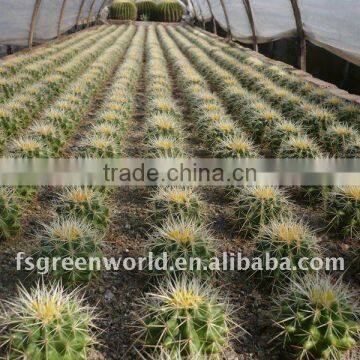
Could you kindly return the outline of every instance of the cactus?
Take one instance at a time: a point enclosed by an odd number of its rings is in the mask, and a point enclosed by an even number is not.
[[[34,136],[34,138],[48,145],[51,150],[50,153],[53,154],[58,154],[61,147],[65,144],[65,139],[61,136],[61,132],[52,124],[45,122],[38,122],[30,127],[30,131]]]
[[[162,258],[165,252],[167,255],[167,267],[166,272],[176,277],[185,272],[188,274],[199,276],[207,276],[211,275],[211,269],[209,269],[209,265],[212,259],[215,255],[214,246],[215,242],[208,230],[204,225],[197,225],[196,220],[183,217],[169,217],[161,226],[156,227],[154,232],[150,238],[149,250],[154,254],[154,259],[158,258]],[[184,268],[180,269],[176,269],[176,262],[178,258],[182,258],[186,260]],[[197,265],[191,264],[192,259],[197,258],[201,260],[201,267],[197,269]],[[155,275],[159,273],[159,270],[154,270]],[[193,266],[193,270],[189,267]]]
[[[323,135],[321,142],[323,145],[324,149],[332,155],[339,157],[343,154],[345,149],[347,145],[356,139],[357,135],[356,131],[350,127],[343,125],[333,125],[335,126],[330,126],[327,130]]]
[[[157,136],[150,138],[148,143],[149,149],[149,155],[153,157],[165,158],[170,157],[168,158],[184,157],[184,152],[183,150],[184,146],[182,141],[180,138],[171,136]]]
[[[92,157],[103,158],[111,158],[116,156],[119,152],[116,144],[114,140],[110,137],[96,134],[94,134],[84,141],[83,146],[83,151],[84,155]]]
[[[134,2],[133,1],[121,0],[115,0],[111,6],[110,9],[110,18],[116,20],[136,20],[137,16],[137,8]]]
[[[236,218],[237,224],[241,225],[241,230],[252,235],[256,235],[262,225],[268,224],[272,220],[281,218],[282,216],[286,216],[290,211],[290,204],[283,192],[279,188],[271,187],[264,187],[256,186],[254,187],[244,187],[237,196],[234,201],[234,213]]]
[[[167,351],[172,359],[179,354],[181,359],[196,359],[200,354],[204,357],[219,358],[228,345],[231,334],[231,322],[229,314],[229,307],[225,302],[220,300],[217,294],[206,284],[200,284],[197,279],[188,280],[185,276],[178,280],[168,280],[151,293],[146,294],[142,302],[142,340],[145,350],[151,348],[155,351]]]
[[[339,114],[340,120],[345,122],[349,124],[357,124],[358,129],[359,127],[360,113],[360,108],[358,105],[352,104],[347,104],[345,105],[339,109]]]
[[[43,155],[45,151],[42,144],[37,140],[33,138],[29,137],[23,137],[19,139],[14,141],[12,147],[12,151],[14,155],[14,156],[24,158],[37,158],[43,156]]]
[[[181,129],[178,123],[173,116],[166,114],[160,113],[156,113],[148,119],[148,127],[147,132],[150,136],[177,136],[181,134]]]
[[[173,0],[162,0],[157,6],[157,11],[159,20],[165,22],[177,22],[181,21],[184,11],[182,7],[177,1]]]
[[[6,310],[5,315],[0,317],[0,325],[6,326],[8,333],[3,337],[9,350],[8,359],[30,359],[34,360],[49,359],[66,359],[71,360],[86,359],[89,348],[96,342],[91,330],[95,329],[93,309],[85,305],[83,300],[78,291],[66,292],[60,284],[54,284],[47,286],[39,283],[29,291],[20,286],[18,296],[13,302],[5,304]]]
[[[357,137],[357,138],[346,146],[344,153],[345,156],[343,157],[350,158],[360,158],[360,137]]]
[[[200,223],[202,222],[204,213],[204,205],[199,195],[193,187],[172,187],[159,187],[157,191],[153,193],[150,199],[152,206],[152,210],[156,222],[160,222],[170,216],[174,218],[188,218],[193,219]]]
[[[265,269],[260,271],[261,277],[266,280],[269,279],[274,282],[281,282],[288,278],[294,278],[305,273],[305,271],[297,267],[300,259],[309,259],[301,264],[305,267],[309,267],[309,263],[310,259],[319,255],[318,241],[312,230],[299,219],[289,216],[289,217],[273,220],[268,224],[263,226],[260,230],[259,234],[255,240],[255,251],[254,256],[262,258],[264,265],[266,260],[266,252],[271,258],[276,258],[279,264],[285,258],[289,259],[289,268],[285,269],[281,269],[278,267],[273,270],[269,270]]]
[[[250,158],[259,157],[256,149],[252,142],[246,138],[243,134],[234,134],[236,135],[226,137],[218,143],[217,148],[216,146],[217,153],[220,157],[227,158],[231,157],[234,158]]]
[[[104,228],[108,226],[110,220],[109,217],[109,207],[104,198],[100,192],[90,188],[73,187],[65,190],[59,197],[59,202],[56,209],[57,213],[63,216],[86,220],[96,228]]]
[[[284,294],[280,299],[276,308],[278,325],[281,329],[279,336],[283,337],[285,345],[289,347],[295,354],[297,359],[341,359],[343,353],[355,346],[359,335],[360,326],[358,321],[359,309],[354,305],[355,297],[339,280],[334,284],[329,276],[322,277],[318,275],[309,275],[296,282],[292,283],[290,287],[284,289]]]
[[[155,20],[156,16],[157,6],[155,2],[150,0],[143,0],[145,1],[140,1],[136,3],[138,15],[138,20],[144,20],[145,16],[147,21],[154,20]]]
[[[321,157],[321,152],[318,146],[309,138],[305,136],[291,136],[288,140],[283,142],[280,147],[279,152],[279,156],[283,158],[316,158]]]
[[[44,225],[44,230],[39,237],[41,245],[39,253],[39,257],[58,258],[63,259],[67,258],[72,259],[74,263],[79,258],[84,259],[88,261],[91,257],[96,258],[101,256],[101,235],[91,227],[91,225],[83,220],[67,219],[60,218],[54,221],[49,225]],[[55,278],[61,280],[63,284],[83,282],[88,282],[95,274],[95,268],[93,271],[88,263],[79,269],[74,266],[70,271],[59,266],[55,269],[51,269],[50,274]]]
[[[0,240],[7,239],[15,235],[18,231],[20,227],[20,208],[15,195],[13,191],[8,188],[4,187],[0,187]]]
[[[334,114],[328,110],[324,110],[313,105],[304,104],[302,105],[303,113],[301,117],[302,121],[303,121],[304,127],[311,135],[316,136],[321,136],[328,128],[336,123],[336,118]]]
[[[353,236],[355,231],[356,232],[360,230],[360,186],[346,186],[342,187],[337,187],[327,194],[325,205],[325,209],[328,220],[329,221],[328,228],[334,230],[338,233],[345,235]]]
[[[298,136],[302,133],[302,129],[298,126],[290,121],[282,120],[273,127],[269,129],[264,133],[263,142],[268,145],[272,153],[275,154],[278,150],[282,142],[289,140],[292,136]]]

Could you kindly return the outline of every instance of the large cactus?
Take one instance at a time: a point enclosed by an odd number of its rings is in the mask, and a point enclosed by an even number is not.
[[[160,3],[157,7],[158,17],[160,21],[169,22],[178,22],[180,21],[182,17],[184,12],[182,7],[177,1],[171,0],[165,0]]]
[[[323,277],[312,275],[304,278],[297,283],[293,283],[287,290],[279,302],[278,315],[278,323],[282,330],[280,335],[284,337],[284,344],[293,349],[297,359],[342,359],[341,354],[355,346],[359,335],[360,324],[358,320],[359,310],[353,304],[354,296],[343,286],[338,282],[333,284],[330,277]]]
[[[219,301],[218,297],[207,285],[202,285],[195,279],[190,281],[185,278],[179,280],[169,281],[164,285],[160,286],[157,291],[146,295],[143,302],[143,317],[141,322],[143,326],[143,341],[146,348],[161,351],[168,351],[170,359],[179,359],[218,358],[228,344],[230,332],[230,320],[227,305]]]
[[[115,1],[114,1],[110,8],[110,17],[111,19],[120,20],[136,20],[137,16],[137,8],[134,2],[129,0],[130,1],[124,0],[117,0]]]
[[[145,20],[150,21],[148,20],[153,20],[156,18],[156,14],[157,6],[155,2],[150,0],[143,0],[145,1],[140,1],[136,3],[138,15],[138,20]]]
[[[79,360],[87,358],[87,350],[95,341],[90,331],[93,326],[93,310],[83,304],[83,299],[79,296],[78,291],[66,293],[61,285],[46,286],[39,284],[29,292],[21,287],[19,291],[19,297],[8,305],[4,316],[0,316],[0,327],[5,327],[10,330],[5,336],[5,344],[8,343],[9,353],[7,359],[21,359],[44,360],[56,359]]]

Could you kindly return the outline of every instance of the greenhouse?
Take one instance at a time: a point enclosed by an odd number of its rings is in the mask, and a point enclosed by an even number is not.
[[[0,358],[32,360],[125,359],[188,360],[237,359],[360,360],[360,6],[357,0],[0,0]]]

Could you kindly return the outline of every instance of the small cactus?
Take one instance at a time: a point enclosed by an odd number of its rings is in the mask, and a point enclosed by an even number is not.
[[[334,114],[328,110],[324,110],[315,106],[304,104],[303,107],[304,112],[302,116],[302,120],[304,124],[304,128],[313,136],[321,136],[328,128],[336,123],[336,118]]]
[[[298,268],[299,259],[310,259],[319,255],[318,242],[316,237],[309,227],[303,223],[300,219],[296,219],[290,216],[290,217],[272,220],[269,224],[263,226],[260,230],[259,234],[255,240],[255,251],[254,256],[259,257],[263,259],[263,264],[265,264],[266,252],[271,258],[276,258],[279,263],[285,258],[289,260],[289,269],[281,269],[277,267],[273,270],[261,269],[261,277],[272,280],[274,283],[284,281],[286,277],[291,278],[304,274],[304,270]],[[303,267],[309,267],[309,260],[302,263]]]
[[[244,187],[237,196],[234,201],[234,211],[237,224],[241,225],[241,230],[252,235],[256,235],[258,232],[261,226],[267,224],[274,219],[278,219],[290,213],[290,204],[284,194],[279,188],[271,187],[264,187],[256,186],[254,187]]]
[[[83,220],[65,219],[59,219],[56,220],[49,225],[44,225],[44,230],[39,237],[41,245],[41,249],[38,253],[40,257],[56,258],[63,259],[67,258],[72,259],[74,263],[79,258],[84,259],[88,261],[91,257],[96,258],[101,256],[101,239],[100,234],[93,229],[90,224]],[[60,280],[65,284],[83,282],[88,282],[95,275],[95,270],[90,269],[89,264],[85,264],[81,269],[77,269],[75,266],[70,270],[65,269],[59,265],[56,269],[51,269],[51,275],[55,278]]]
[[[14,155],[14,156],[24,158],[37,158],[43,156],[45,150],[44,149],[42,143],[34,138],[28,137],[23,137],[13,142],[12,151]]]
[[[344,235],[348,235],[353,236],[355,231],[356,232],[360,230],[360,186],[345,186],[343,187],[337,187],[328,193],[325,204],[325,211],[329,222],[328,224],[328,228]]]
[[[356,346],[356,342],[359,337],[360,325],[358,321],[359,311],[353,304],[356,296],[350,292],[348,288],[343,285],[338,281],[334,284],[329,276],[322,277],[317,274],[307,276],[297,282],[292,283],[290,287],[284,288],[284,294],[279,301],[276,309],[278,324],[281,329],[279,336],[283,337],[285,346],[289,347],[294,352],[297,359],[340,359],[346,351]]]
[[[242,134],[234,134],[236,135],[226,137],[217,144],[216,148],[218,155],[224,158],[253,158],[258,157],[257,151],[253,143],[249,140]]]
[[[110,220],[109,217],[109,207],[101,193],[93,189],[89,188],[74,187],[66,189],[63,193],[60,194],[59,201],[56,211],[63,216],[86,220],[96,228],[104,228],[108,226]]]
[[[87,359],[87,350],[95,343],[95,339],[91,332],[95,328],[94,323],[95,317],[93,313],[93,309],[85,305],[83,299],[77,291],[67,293],[60,284],[54,284],[47,286],[39,283],[29,291],[22,287],[19,288],[19,295],[13,302],[5,304],[5,314],[0,317],[0,326],[6,326],[8,332],[5,336],[5,344],[9,350],[8,359],[30,359],[34,360],[49,359],[66,359],[70,360]]]
[[[357,135],[356,131],[348,126],[342,125],[333,125],[335,126],[330,126],[327,130],[323,135],[321,139],[321,143],[323,144],[324,149],[332,155],[339,157],[343,154],[345,149],[347,145],[356,139]]]
[[[157,6],[157,11],[159,20],[165,22],[178,22],[181,20],[184,13],[183,7],[175,0],[162,0]]]
[[[130,0],[115,0],[112,4],[110,8],[110,18],[116,20],[136,20],[137,16],[137,8],[134,2]]]
[[[167,267],[166,272],[177,277],[185,272],[189,274],[200,276],[206,276],[210,275],[209,265],[212,259],[215,255],[214,246],[215,242],[208,230],[204,225],[198,225],[195,220],[181,217],[177,218],[170,217],[160,226],[156,228],[150,239],[149,249],[154,255],[155,260],[157,257],[162,258],[165,252],[167,255]],[[186,260],[184,268],[176,269],[176,262],[178,258],[182,258]],[[201,262],[199,269],[196,263],[191,264],[192,259],[198,258]],[[158,270],[154,270],[154,274],[158,274]],[[193,269],[189,268],[193,265]]]
[[[111,138],[107,136],[95,134],[90,137],[84,141],[83,146],[83,151],[84,155],[92,157],[103,158],[111,158],[116,156],[119,152],[116,145],[115,141]]]
[[[279,152],[279,156],[283,158],[318,158],[322,156],[321,152],[319,148],[316,143],[315,143],[309,138],[305,136],[291,136],[288,140],[283,142],[280,147]]]
[[[151,196],[150,200],[153,205],[153,212],[156,222],[160,222],[170,216],[177,218],[188,218],[196,220],[199,224],[203,219],[204,205],[199,195],[194,188],[190,187],[159,187],[157,191]]]
[[[347,145],[344,151],[344,157],[349,158],[360,158],[360,137],[357,137],[356,139]]]
[[[156,136],[149,139],[149,155],[153,157],[166,158],[173,158],[180,157],[184,156],[184,149],[183,151],[184,146],[182,140],[179,138],[171,136]]]
[[[20,208],[15,195],[13,191],[5,187],[0,187],[0,240],[7,239],[15,235],[18,231],[20,227]]]
[[[228,346],[231,335],[231,322],[229,314],[229,306],[218,298],[217,294],[205,284],[201,284],[194,278],[190,280],[184,277],[179,280],[169,280],[154,291],[145,295],[142,304],[142,340],[145,350],[151,348],[155,351],[168,352],[172,359],[179,354],[181,359],[196,359],[200,354],[204,357],[219,357]]]

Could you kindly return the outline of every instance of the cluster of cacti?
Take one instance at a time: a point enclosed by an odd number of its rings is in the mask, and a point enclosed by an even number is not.
[[[340,234],[353,236],[355,232],[360,230],[360,186],[346,186],[344,187],[336,187],[326,195],[325,210],[328,220],[328,228],[334,230]]]
[[[15,235],[18,231],[20,227],[20,214],[21,210],[17,199],[12,190],[8,188],[4,187],[0,187],[0,241],[11,237]]]
[[[338,281],[335,284],[329,276],[323,277],[313,274],[293,283],[285,289],[276,309],[278,324],[281,330],[278,336],[283,338],[284,344],[288,346],[298,359],[340,359],[345,352],[355,346],[360,334],[360,330],[358,321],[359,311],[355,304],[355,295]]]
[[[309,263],[311,259],[319,255],[318,241],[312,230],[305,224],[301,220],[290,215],[286,217],[276,218],[267,224],[262,226],[258,235],[255,240],[255,249],[254,256],[261,258],[264,265],[266,262],[266,256],[276,259],[279,264],[286,258],[288,262],[285,268],[276,267],[275,269],[261,269],[259,272],[262,279],[276,283],[289,279],[295,279],[304,274],[308,273],[311,269]],[[301,258],[303,270],[297,266]]]
[[[137,6],[136,6],[134,1],[132,0],[115,0],[112,4],[110,8],[110,18],[116,20],[136,20],[137,18]]]
[[[262,226],[267,224],[273,220],[278,219],[287,215],[290,213],[290,204],[284,192],[278,188],[272,187],[264,187],[256,186],[254,187],[244,187],[235,198],[233,204],[235,217],[237,222],[241,228],[242,231],[251,235],[256,235]]]
[[[75,265],[76,259],[81,258],[87,262],[79,268],[75,266],[70,270],[66,269],[59,265],[55,268],[50,269],[50,275],[54,278],[62,281],[63,284],[85,282],[89,282],[96,272],[96,269],[92,269],[89,262],[91,258],[100,258],[102,254],[101,249],[101,236],[87,221],[74,219],[70,218],[59,218],[48,225],[44,225],[44,229],[39,237],[40,243],[40,251],[34,256],[39,257],[47,257],[52,259],[57,258],[61,261],[64,259],[71,259]]]
[[[19,288],[19,295],[11,303],[5,304],[6,312],[0,318],[0,324],[8,329],[3,341],[9,350],[8,359],[66,359],[71,360],[87,358],[89,348],[96,343],[93,333],[95,329],[94,321],[95,319],[94,310],[85,304],[78,291],[66,292],[60,284],[52,284],[48,286],[40,283],[28,291],[24,288]]]
[[[157,5],[157,18],[159,21],[168,22],[178,22],[181,20],[184,13],[184,9],[183,8],[177,0],[161,0]]]
[[[136,1],[138,21],[139,20],[146,21],[154,20],[156,19],[157,11],[157,5],[155,1],[149,0],[141,0],[137,2]]]
[[[217,294],[205,284],[201,284],[195,279],[190,280],[184,277],[179,280],[169,280],[158,287],[156,291],[145,295],[141,306],[142,314],[142,337],[145,349],[152,349],[159,352],[163,351],[168,352],[170,358],[189,359],[195,359],[199,356],[204,357],[221,357],[228,346],[231,335],[232,324],[230,320],[230,310],[228,305],[220,300]]]
[[[183,157],[185,153],[184,137],[182,127],[180,123],[181,117],[181,113],[172,93],[172,85],[167,68],[167,64],[156,36],[155,27],[151,25],[148,30],[148,36],[146,48],[148,62],[146,71],[146,75],[148,79],[148,86],[146,90],[148,102],[147,103],[147,143],[149,150],[149,155],[153,157]]]
[[[154,262],[158,258],[162,258],[165,252],[167,255],[167,268],[165,272],[173,276],[178,277],[184,273],[191,274],[191,276],[209,276],[213,271],[208,267],[215,255],[214,246],[214,240],[208,230],[204,225],[199,225],[196,220],[188,217],[173,217],[171,216],[159,226],[155,228],[153,233],[150,238],[150,242],[148,248],[154,255]],[[176,261],[180,258],[184,259],[185,263],[181,270],[176,268]],[[191,262],[195,259],[200,259],[199,267]],[[152,270],[155,275],[163,272],[156,270]]]

